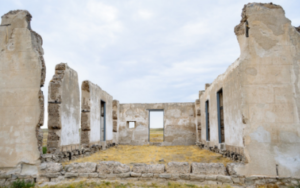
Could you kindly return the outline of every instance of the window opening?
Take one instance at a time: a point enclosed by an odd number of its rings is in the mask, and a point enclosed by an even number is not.
[[[163,142],[164,140],[164,114],[163,110],[150,110],[149,113],[149,141],[152,142]]]
[[[205,104],[205,107],[206,111],[205,109],[206,113],[206,140],[209,141],[210,141],[210,129],[209,114],[209,101],[207,100]]]
[[[136,127],[136,122],[132,121],[133,122],[128,122],[128,128],[132,129]]]
[[[225,133],[224,120],[223,103],[223,95],[222,88],[221,90],[217,92],[217,107],[218,117],[219,139],[219,143],[224,143],[225,141]]]

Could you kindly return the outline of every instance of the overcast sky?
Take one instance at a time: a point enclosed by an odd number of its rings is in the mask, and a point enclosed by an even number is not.
[[[205,83],[210,83],[239,57],[240,50],[234,32],[234,26],[240,22],[242,7],[249,1],[239,0],[206,1],[194,0],[80,0],[30,0],[26,1],[16,0],[0,0],[0,15],[6,14],[9,10],[26,9],[33,15],[31,25],[33,29],[43,37],[44,56],[47,69],[45,85],[43,89],[46,98],[48,90],[48,84],[54,73],[54,68],[57,63],[65,62],[79,73],[79,86],[83,80],[89,80],[101,87],[122,103],[186,102],[194,102],[198,95],[198,91],[204,89]],[[281,5],[294,26],[300,26],[300,0],[276,0],[272,2]],[[260,2],[271,2],[269,1],[260,0]]]

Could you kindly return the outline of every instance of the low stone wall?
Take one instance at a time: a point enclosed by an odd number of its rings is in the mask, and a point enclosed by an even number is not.
[[[245,157],[243,148],[241,147],[227,145],[223,145],[224,148],[221,149],[220,146],[215,145],[210,147],[209,142],[205,141],[200,141],[202,142],[196,142],[196,145],[201,149],[206,149],[211,151],[217,153],[221,154],[223,157],[229,158],[234,161],[240,163],[247,163],[247,158]]]
[[[89,156],[103,149],[108,149],[109,148],[115,146],[115,143],[106,143],[106,144],[105,148],[101,148],[103,147],[100,145],[99,145],[85,146],[87,147],[79,146],[83,149],[78,149],[63,151],[55,151],[55,153],[42,154],[41,157],[41,162],[43,163],[50,162],[54,162],[58,163],[61,162],[65,162],[73,160],[80,158]]]
[[[60,163],[42,163],[40,166],[40,175],[38,176],[23,175],[15,171],[14,173],[0,172],[0,186],[9,184],[17,179],[23,179],[29,182],[36,182],[40,183],[47,182],[59,182],[72,179],[87,179],[120,180],[149,181],[153,182],[160,181],[171,181],[188,182],[193,184],[214,185],[229,185],[239,187],[261,185],[276,185],[282,187],[287,187],[299,185],[300,178],[286,177],[276,177],[254,176],[247,177],[238,175],[233,171],[235,163],[232,163],[226,166],[220,163],[192,163],[190,164],[186,162],[169,162],[166,166],[163,164],[135,164],[131,167],[122,163],[113,161],[104,161],[97,163],[88,162],[84,163],[74,163],[64,166]]]

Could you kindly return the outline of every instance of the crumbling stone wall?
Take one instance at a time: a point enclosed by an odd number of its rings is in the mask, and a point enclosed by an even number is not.
[[[209,100],[210,108],[210,116],[211,138],[210,142],[202,141],[205,145],[217,151],[222,150],[218,140],[218,133],[216,93],[219,89],[223,88],[225,132],[225,148],[221,151],[231,155],[242,154],[246,159],[245,164],[235,168],[240,174],[249,175],[255,174],[277,176],[300,176],[300,149],[299,145],[300,141],[299,123],[300,107],[299,71],[300,55],[300,33],[291,25],[291,21],[286,18],[283,8],[275,4],[249,3],[243,9],[241,23],[234,29],[241,49],[240,57],[229,67],[225,73],[221,75],[207,88],[200,99],[201,107],[201,111],[205,111],[205,101]],[[205,130],[205,115],[201,119],[202,129]],[[205,138],[205,131],[203,131],[202,138]]]
[[[200,98],[196,99],[195,104],[195,116],[196,132],[195,130],[196,134],[196,142],[202,141],[201,140],[201,132],[206,130],[202,130],[201,123],[201,116],[200,101],[201,95],[202,95],[204,91],[199,91],[199,97]]]
[[[111,103],[112,97],[110,96],[97,85],[89,81],[83,81],[81,89],[82,93],[82,98],[81,103],[82,101],[81,124],[81,142],[82,146],[102,145],[103,138],[101,138],[101,131],[100,127],[103,122],[103,118],[101,116],[101,101],[107,101],[106,108],[106,125],[108,129],[107,132],[113,131],[108,128],[113,127],[108,125],[112,121],[107,121],[110,117],[112,120],[112,112],[108,113],[111,108]]]
[[[118,144],[119,136],[119,125],[118,121],[119,117],[119,101],[117,100],[113,100],[113,115],[112,113],[113,119],[113,143]]]
[[[119,144],[142,145],[149,143],[149,109],[157,109],[164,110],[164,141],[161,145],[192,145],[196,143],[195,124],[195,103],[155,103],[153,104],[120,104],[119,135]],[[136,127],[132,129],[127,127],[127,121],[136,121]]]
[[[48,139],[47,144],[48,152],[52,153],[56,151],[63,150],[71,150],[79,148],[80,142],[79,127],[80,129],[80,98],[77,72],[72,69],[65,63],[61,63],[55,66],[55,74],[49,84],[48,91]]]
[[[40,35],[35,32],[31,29],[30,23],[32,16],[27,10],[15,10],[3,15],[0,27],[0,118],[0,168],[6,167],[6,169],[15,168],[15,170],[23,174],[29,169],[30,173],[37,173],[37,169],[34,165],[39,163],[40,154],[42,146],[42,137],[40,128],[43,124],[44,108],[44,100],[43,93],[40,88],[44,85],[45,75],[45,63],[43,57],[42,39]]]

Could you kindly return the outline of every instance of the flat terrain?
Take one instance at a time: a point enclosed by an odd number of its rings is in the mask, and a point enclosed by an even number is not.
[[[43,146],[47,146],[47,141],[48,133],[48,129],[42,129],[43,133]]]
[[[119,145],[120,146],[113,147],[106,150],[102,150],[87,157],[82,158],[65,163],[66,164],[77,162],[89,162],[112,161],[116,161],[120,162],[124,164],[142,163],[151,164],[166,164],[171,161],[184,162],[194,162],[217,163],[222,163],[225,165],[232,162],[229,158],[223,158],[222,155],[207,150],[203,150],[196,146],[157,146],[149,145],[141,146]]]
[[[157,128],[155,129],[150,129],[150,142],[163,142],[163,128]]]

